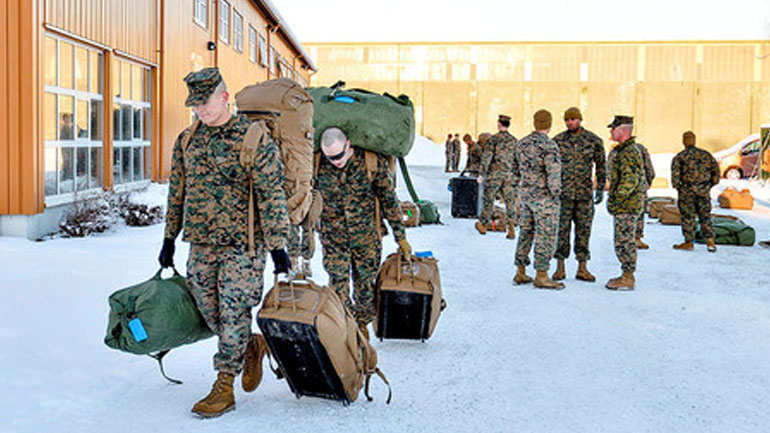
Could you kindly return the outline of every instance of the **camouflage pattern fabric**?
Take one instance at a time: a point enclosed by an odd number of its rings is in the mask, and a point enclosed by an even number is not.
[[[516,145],[516,138],[507,131],[501,131],[491,136],[488,140],[484,148],[482,156],[480,174],[486,178],[491,177],[497,173],[506,175],[511,172],[514,149]]]
[[[694,241],[696,230],[696,215],[701,227],[701,231],[706,239],[714,237],[714,232],[711,215],[711,198],[707,195],[705,196],[688,192],[680,192],[677,201],[677,205],[681,215],[681,228],[685,241]]]
[[[468,147],[467,157],[466,161],[465,170],[472,172],[480,172],[482,151],[481,147],[478,143],[472,142]]]
[[[183,80],[184,80],[188,88],[188,97],[185,102],[185,106],[188,107],[204,104],[223,80],[217,67],[203,68],[199,71],[189,73]]]
[[[388,220],[396,240],[405,239],[405,230],[396,196],[393,176],[389,172],[387,158],[378,154],[377,170],[370,181],[367,175],[363,151],[354,147],[354,153],[342,169],[335,168],[325,157],[320,160],[316,186],[323,196],[323,211],[321,217],[321,239],[323,250],[323,264],[330,278],[330,285],[340,296],[359,322],[370,323],[375,316],[373,286],[381,256],[381,242],[377,230],[378,225],[375,219],[375,197],[379,198],[382,215]],[[352,274],[354,290],[352,303],[350,299],[349,280]]]
[[[249,177],[253,180],[255,200],[255,243],[269,250],[284,248],[289,227],[288,210],[283,185],[284,179],[280,151],[272,140],[264,140],[253,167],[249,171],[241,166],[236,148],[242,141],[252,122],[242,114],[232,117],[224,126],[212,127],[201,124],[190,141],[186,150],[181,148],[187,129],[179,135],[173,147],[166,223],[165,238],[175,239],[184,228],[183,240],[187,242],[212,245],[246,245],[248,240],[247,228],[249,195]]]
[[[446,162],[445,167],[445,171],[448,172],[450,171],[453,165],[454,153],[453,145],[453,140],[448,139],[445,143],[445,156]]]
[[[676,155],[672,161],[671,170],[672,186],[678,190],[678,205],[682,220],[681,228],[686,242],[695,240],[696,214],[705,237],[714,237],[714,233],[711,218],[711,206],[710,191],[720,180],[719,166],[716,160],[708,151],[693,146],[687,147]]]
[[[536,270],[548,270],[552,258],[556,249],[556,242],[559,219],[559,200],[545,199],[528,201],[521,201],[519,211],[519,222],[520,231],[515,256],[515,265],[525,267],[530,264],[529,253],[534,243],[534,266]]]
[[[452,142],[453,157],[452,160],[452,171],[458,171],[459,162],[461,158],[461,145],[459,139],[454,139]]]
[[[244,246],[207,245],[192,243],[187,264],[187,285],[206,323],[218,337],[218,350],[213,359],[215,370],[235,375],[241,372],[248,340],[251,333],[251,309],[259,303],[262,295],[265,260],[266,253],[262,246],[257,246],[255,257],[249,257]]]
[[[632,273],[636,271],[637,251],[635,240],[635,227],[638,214],[616,214],[614,217],[614,246],[616,255],[621,264],[621,268],[623,272],[628,272]]]
[[[597,190],[603,190],[606,183],[606,162],[605,153],[602,141],[597,135],[581,127],[574,133],[567,130],[555,136],[553,140],[558,145],[561,158],[562,187],[561,200],[591,200],[593,196],[593,172],[595,168]]]
[[[644,165],[646,186],[643,198],[642,209],[637,219],[637,224],[635,234],[636,238],[642,238],[644,235],[645,213],[648,204],[647,197],[647,191],[651,186],[656,174],[648,151],[645,146],[640,143],[636,142],[636,145],[641,153]]]
[[[610,182],[609,195],[607,201],[607,208],[610,215],[627,214],[634,214],[638,216],[643,210],[643,199],[648,185],[646,179],[643,158],[640,150],[636,145],[633,136],[623,143],[615,146],[608,157],[608,163]]]
[[[570,252],[570,232],[574,222],[574,250],[575,256],[578,261],[586,261],[590,260],[590,256],[589,243],[590,239],[592,222],[594,214],[594,205],[592,199],[584,200],[575,200],[562,198],[559,215],[558,236],[558,241],[556,251],[554,257],[561,260],[568,259]]]
[[[505,205],[507,220],[515,225],[517,220],[516,192],[511,175],[496,174],[484,180],[483,203],[483,208],[479,220],[483,225],[489,225],[494,207],[494,201],[500,194]]]
[[[305,228],[303,224],[297,225],[290,225],[288,236],[287,249],[288,255],[293,259],[300,257],[300,256],[308,260],[313,257],[315,244],[313,238],[314,232]]]
[[[643,196],[642,206],[642,210],[638,216],[635,231],[635,237],[640,239],[644,237],[644,228],[645,222],[646,210],[648,206],[648,199],[646,191]]]

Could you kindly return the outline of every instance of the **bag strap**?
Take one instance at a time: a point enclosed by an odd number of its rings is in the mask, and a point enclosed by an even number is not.
[[[260,122],[254,122],[249,127],[246,133],[238,147],[239,151],[239,162],[242,167],[250,171],[254,165],[257,156],[258,150],[267,138],[267,134],[266,127]],[[250,173],[247,173],[249,180],[249,197],[247,230],[248,240],[248,253],[249,257],[255,257],[255,235],[254,231],[255,213],[254,192],[253,179]]]
[[[366,173],[368,180],[372,182],[378,167],[378,154],[372,151],[364,149],[364,154]],[[375,196],[375,227],[377,234],[378,240],[382,240],[382,228],[381,207],[379,198]]]
[[[367,373],[365,381],[365,388],[364,393],[368,401],[373,401],[373,398],[369,394],[369,388],[370,380],[373,374],[377,374],[381,379],[388,387],[388,397],[385,404],[390,404],[392,399],[392,389],[390,384],[383,372],[377,367],[373,373]]]
[[[158,361],[160,371],[163,377],[169,381],[175,384],[180,384],[184,383],[180,380],[171,378],[165,373],[162,361],[165,356],[170,352],[170,348],[165,350],[161,351],[154,354],[147,354],[152,358]]]

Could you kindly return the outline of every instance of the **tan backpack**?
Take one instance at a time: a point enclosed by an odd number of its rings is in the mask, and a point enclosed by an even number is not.
[[[739,209],[746,210],[751,210],[754,204],[754,200],[749,189],[745,189],[739,190],[733,187],[727,187],[718,197],[718,201],[721,208]]]
[[[648,211],[650,218],[658,218],[664,206],[671,204],[676,204],[676,199],[669,197],[650,197],[648,200]]]
[[[415,227],[419,226],[421,218],[420,215],[420,208],[415,204],[411,202],[407,202],[403,201],[405,202],[400,202],[400,206],[402,218],[405,227]]]
[[[678,206],[675,204],[667,204],[663,206],[659,216],[660,223],[667,225],[681,225],[681,215]]]
[[[388,404],[391,399],[390,384],[377,366],[377,354],[374,348],[363,334],[337,294],[327,286],[320,286],[309,280],[289,280],[279,282],[269,291],[257,316],[257,322],[266,339],[272,355],[276,360],[291,389],[297,397],[312,396],[338,400],[346,404],[356,400],[363,386],[367,399],[372,400],[368,392],[370,378],[375,373],[389,386]]]

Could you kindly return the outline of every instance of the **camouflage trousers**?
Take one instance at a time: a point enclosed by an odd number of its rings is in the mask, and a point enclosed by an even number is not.
[[[218,337],[218,350],[213,359],[214,369],[234,375],[239,374],[242,369],[246,347],[251,331],[251,309],[260,302],[263,288],[263,275],[265,264],[265,250],[258,245],[255,257],[249,257],[244,247],[191,244],[187,267],[187,284],[199,310],[208,326]]]
[[[524,200],[520,201],[519,218],[520,234],[518,240],[515,256],[515,266],[527,267],[530,263],[529,254],[534,242],[535,248],[534,254],[535,258],[534,266],[536,270],[548,270],[550,262],[556,249],[560,205],[559,200],[547,199],[539,200]]]
[[[453,167],[456,165],[454,161],[454,154],[452,153],[445,153],[445,158],[446,162],[445,167],[445,172],[449,172],[452,171]]]
[[[693,193],[684,193],[680,190],[677,203],[681,216],[681,230],[686,242],[695,240],[696,222],[696,215],[701,226],[701,230],[705,238],[714,238],[714,232],[711,217],[711,203],[710,196],[706,195],[697,195]]]
[[[594,205],[592,199],[584,200],[574,200],[568,199],[561,201],[559,218],[558,239],[555,258],[563,260],[569,257],[570,249],[570,232],[574,222],[575,243],[574,250],[577,261],[588,261],[590,258],[589,243],[594,212]]]
[[[494,202],[500,191],[506,207],[506,214],[508,222],[516,225],[517,218],[516,197],[516,192],[511,176],[492,176],[484,179],[483,204],[483,208],[479,220],[483,225],[490,226],[494,206]]]
[[[358,322],[369,323],[373,321],[376,313],[375,308],[374,284],[381,261],[382,244],[376,233],[363,230],[354,234],[348,233],[343,225],[339,230],[332,230],[324,228],[321,238],[323,254],[323,265],[329,277],[329,285],[337,294]],[[353,299],[351,300],[349,283],[352,276],[353,283]]]
[[[452,162],[451,167],[453,171],[457,172],[459,167],[459,163],[461,158],[461,156],[459,153],[455,153],[452,158]]]
[[[287,254],[293,259],[301,256],[309,261],[313,257],[315,248],[314,231],[307,229],[303,223],[298,225],[290,225],[287,246]]]
[[[631,273],[635,272],[637,257],[637,249],[635,239],[636,228],[638,215],[634,214],[618,214],[614,216],[614,246],[617,257],[621,264],[622,271]]]
[[[635,237],[641,239],[644,235],[645,214],[648,207],[648,199],[646,191],[644,194],[642,205],[642,210],[637,219],[635,233]]]

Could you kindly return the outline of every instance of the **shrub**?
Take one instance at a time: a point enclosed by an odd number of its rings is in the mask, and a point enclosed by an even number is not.
[[[82,197],[76,197],[72,207],[66,214],[64,221],[60,223],[60,227],[65,237],[84,237],[92,234],[105,232],[113,226],[115,222],[115,218],[111,208],[109,195],[105,193],[84,198]]]

